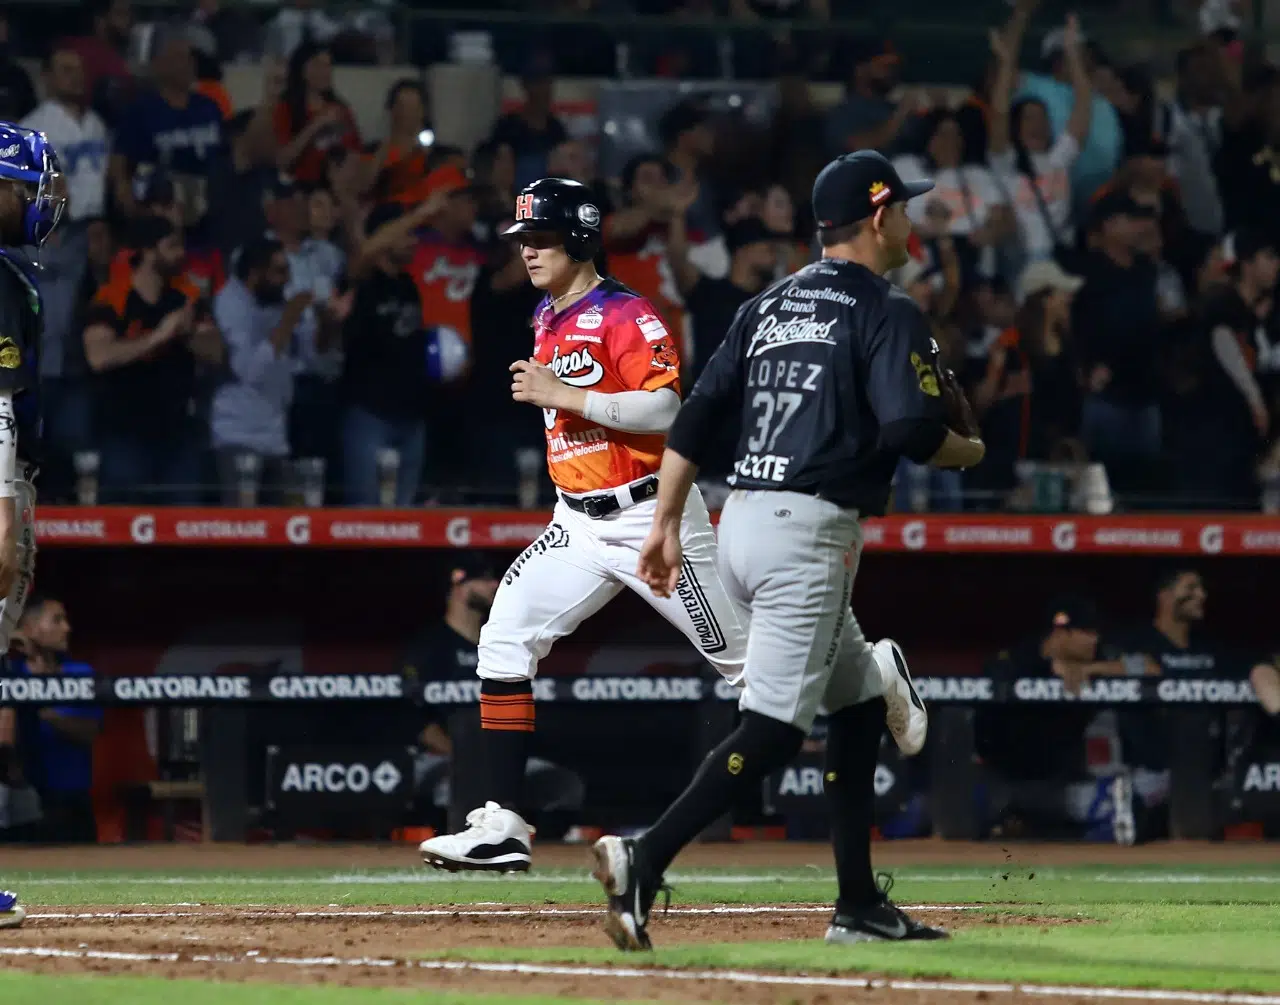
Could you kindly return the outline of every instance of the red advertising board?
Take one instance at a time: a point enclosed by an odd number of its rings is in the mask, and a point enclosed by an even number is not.
[[[341,548],[518,548],[534,540],[550,519],[549,512],[494,509],[371,509],[43,507],[37,513],[37,539],[42,546],[218,547]],[[872,552],[1031,554],[1080,553],[1126,555],[1280,555],[1280,516],[1211,514],[1082,516],[1074,515],[955,514],[911,515],[866,520],[865,549]]]

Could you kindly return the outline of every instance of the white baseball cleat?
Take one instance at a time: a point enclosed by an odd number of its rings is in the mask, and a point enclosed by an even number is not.
[[[26,916],[26,911],[18,902],[18,898],[16,894],[6,891],[0,891],[0,929],[20,927]]]
[[[437,836],[421,843],[420,852],[425,863],[449,871],[527,871],[531,865],[531,841],[534,831],[518,814],[491,801],[469,813],[466,818],[467,829],[457,834]]]
[[[906,661],[901,649],[893,639],[883,639],[872,645],[872,652],[881,673],[884,684],[884,697],[886,704],[886,723],[900,751],[909,756],[917,754],[923,748],[928,732],[928,718],[925,706],[914,687]]]

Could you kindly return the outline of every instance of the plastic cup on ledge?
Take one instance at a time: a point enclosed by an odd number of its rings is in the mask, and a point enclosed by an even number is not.
[[[235,466],[237,478],[237,502],[240,507],[251,508],[258,504],[262,470],[262,456],[244,451],[235,456]]]
[[[396,503],[397,486],[400,467],[400,452],[394,448],[384,447],[377,450],[375,457],[378,479],[378,488],[379,504],[384,507],[394,507]]]
[[[73,457],[73,464],[76,477],[76,494],[78,504],[86,506],[96,505],[98,501],[99,485],[100,454],[96,451],[77,451]]]

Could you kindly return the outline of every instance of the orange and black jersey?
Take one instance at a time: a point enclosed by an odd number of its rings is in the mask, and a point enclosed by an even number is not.
[[[183,337],[179,335],[144,358],[97,374],[98,421],[101,425],[116,430],[163,432],[177,428],[190,414],[195,388],[195,361]],[[90,304],[85,319],[85,326],[105,325],[111,328],[119,339],[136,339],[154,331],[167,315],[184,307],[192,298],[173,287],[165,287],[155,302],[149,302],[135,289],[130,279],[116,279],[100,288]]]

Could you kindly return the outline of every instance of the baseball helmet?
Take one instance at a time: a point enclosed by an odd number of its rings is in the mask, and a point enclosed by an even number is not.
[[[579,182],[560,178],[543,178],[525,187],[515,199],[515,224],[502,233],[504,237],[530,232],[553,232],[561,236],[566,253],[574,262],[585,262],[593,259],[600,249],[602,241],[602,215],[593,198],[591,189]]]
[[[0,122],[0,181],[13,182],[23,187],[25,203],[22,225],[24,243],[39,247],[53,231],[66,205],[66,184],[55,150],[43,133],[6,122]]]

